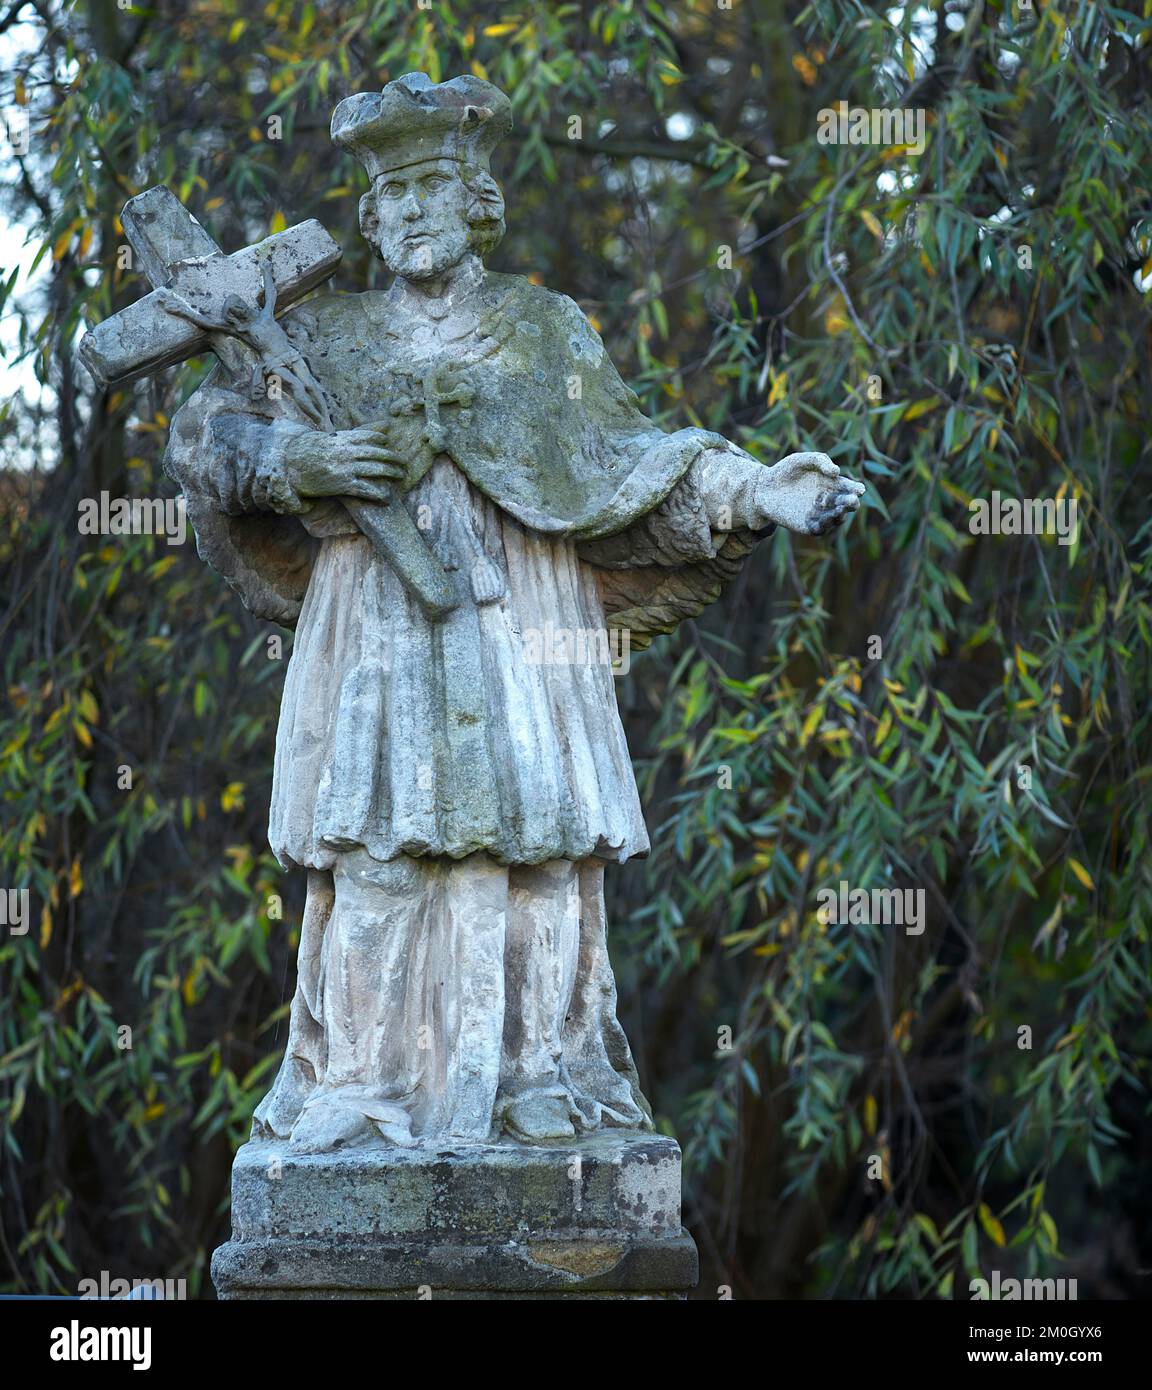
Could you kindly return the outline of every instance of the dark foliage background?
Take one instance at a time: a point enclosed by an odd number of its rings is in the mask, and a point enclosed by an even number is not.
[[[159,470],[168,419],[208,362],[126,392],[99,394],[73,358],[79,333],[147,288],[119,259],[122,202],[158,181],[173,187],[227,249],[318,216],[346,248],[338,287],[381,283],[354,223],[362,173],[328,143],[334,101],[412,70],[486,75],[513,95],[518,125],[501,162],[511,228],[493,263],[574,295],[594,317],[618,363],[662,423],[720,429],[766,459],[817,447],[870,483],[869,507],[829,544],[777,535],[715,610],[636,660],[619,692],[654,836],[654,857],[614,873],[614,945],[625,1022],[660,1123],[685,1145],[688,1222],[704,1256],[701,1295],[965,1297],[976,1272],[1078,1277],[1081,1296],[1137,1296],[1152,1262],[1148,1089],[1149,741],[1150,55],[1149,5],[945,0],[900,10],[846,0],[510,5],[384,0],[162,0],[121,10],[113,0],[15,0],[0,7],[0,104],[29,116],[28,152],[5,152],[3,206],[42,254],[32,283],[10,266],[2,288],[8,361],[33,365],[44,392],[17,391],[4,410],[0,480],[0,884],[31,890],[33,930],[0,936],[0,1284],[11,1290],[73,1291],[80,1276],[183,1276],[207,1294],[206,1256],[225,1235],[228,1166],[283,1046],[302,885],[282,879],[264,844],[281,661],[268,658],[268,634],[192,553],[151,539],[79,536],[79,498],[172,492]],[[821,922],[815,892],[840,882],[924,888],[929,922],[923,935]],[[967,502],[992,494],[1078,501],[1080,540],[970,535]],[[927,110],[927,149],[818,144],[817,113],[839,103]]]

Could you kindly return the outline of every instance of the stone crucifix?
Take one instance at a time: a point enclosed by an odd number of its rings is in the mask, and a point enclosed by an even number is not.
[[[343,253],[317,220],[304,222],[227,256],[169,189],[159,185],[131,199],[121,212],[123,228],[153,291],[87,333],[78,348],[81,360],[104,388],[116,387],[212,350],[232,381],[248,378],[253,398],[267,393],[284,401],[286,413],[299,415],[322,428],[332,428],[331,404],[300,351],[294,348],[274,317],[334,274]],[[374,503],[346,496],[342,504],[401,578],[431,620],[440,620],[455,604],[443,571],[403,507],[389,507],[391,493],[381,489]],[[366,424],[363,445],[381,465],[396,462],[387,447],[386,433]]]
[[[673,1139],[657,1134],[618,1012],[604,897],[604,871],[650,850],[615,693],[609,634],[625,633],[634,652],[710,605],[774,527],[818,537],[850,517],[864,490],[823,453],[797,453],[769,466],[717,434],[697,428],[665,430],[647,417],[574,300],[484,264],[504,234],[505,202],[489,161],[512,124],[509,98],[474,75],[439,83],[413,72],[336,106],[331,137],[365,167],[360,229],[393,278],[388,290],[291,299],[324,277],[335,253],[314,223],[225,259],[161,192],[144,195],[156,212],[147,234],[131,204],[124,217],[153,282],[169,288],[94,331],[84,356],[101,381],[121,380],[211,346],[224,363],[178,410],[164,463],[183,488],[201,552],[258,615],[296,628],[277,736],[268,839],[281,865],[308,874],[287,1050],[233,1169],[233,1240],[216,1252],[212,1274],[223,1297],[293,1296],[347,1290],[388,1298],[431,1286],[437,1297],[497,1292],[677,1293],[693,1283],[696,1249],[680,1226],[680,1153]],[[354,503],[417,529],[448,592],[432,607]],[[260,354],[300,386],[298,403],[270,401]]]

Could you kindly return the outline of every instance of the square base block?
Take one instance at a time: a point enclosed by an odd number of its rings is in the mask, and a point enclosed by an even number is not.
[[[697,1282],[696,1245],[680,1225],[680,1149],[673,1139],[644,1133],[610,1130],[555,1144],[447,1144],[441,1140],[406,1148],[375,1147],[305,1155],[280,1142],[251,1141],[240,1150],[233,1166],[232,1239],[212,1257],[212,1278],[223,1299],[335,1298],[682,1298]]]

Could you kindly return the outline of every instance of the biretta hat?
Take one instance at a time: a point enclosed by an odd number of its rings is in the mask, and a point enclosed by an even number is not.
[[[446,158],[475,164],[488,171],[491,152],[512,127],[511,104],[507,96],[495,86],[472,75],[459,76],[445,83],[433,84],[426,73],[411,72],[387,84],[381,93],[361,93],[343,99],[333,111],[330,134],[335,143],[352,151],[364,166],[373,183],[380,174],[428,160]]]

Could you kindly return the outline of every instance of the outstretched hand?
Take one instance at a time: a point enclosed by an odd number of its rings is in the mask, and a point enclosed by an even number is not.
[[[759,498],[767,519],[801,534],[823,535],[842,523],[847,516],[858,509],[860,498],[866,490],[864,484],[842,475],[838,466],[825,454],[807,452],[791,454],[765,471]]]

